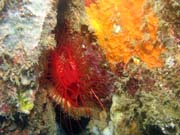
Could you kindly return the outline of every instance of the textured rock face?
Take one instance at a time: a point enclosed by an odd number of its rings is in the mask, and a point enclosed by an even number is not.
[[[104,0],[77,0],[1,0],[0,3],[0,134],[4,135],[17,134],[28,134],[32,135],[47,134],[51,135],[64,134],[64,131],[57,126],[54,108],[51,101],[48,97],[48,92],[45,84],[40,78],[45,67],[43,67],[44,57],[44,51],[48,50],[56,45],[53,32],[55,27],[58,29],[62,24],[62,22],[68,22],[72,32],[80,32],[83,24],[89,31],[93,33],[88,25],[90,25],[87,18],[84,5],[89,6],[99,1],[104,1],[101,6],[107,6]],[[179,34],[180,30],[179,21],[180,14],[179,9],[180,4],[179,0],[147,0],[157,16],[159,20],[159,27],[156,29],[160,40],[166,48],[166,52],[161,57],[164,63],[161,68],[151,69],[147,69],[140,59],[133,57],[132,61],[128,59],[129,60],[126,66],[122,63],[118,63],[111,75],[116,78],[114,82],[115,89],[113,94],[111,107],[107,108],[91,119],[86,129],[82,134],[103,135],[174,135],[180,133],[179,124],[180,126],[180,67],[180,50],[179,43],[180,43]],[[121,32],[121,28],[118,24],[112,25],[113,31],[109,28],[108,31],[113,35]],[[93,12],[97,18],[103,19],[107,17],[111,19],[113,18],[103,11],[105,17],[99,16],[98,12]],[[93,41],[98,42],[98,38],[94,33]],[[130,31],[134,28],[134,24],[130,23],[131,26]],[[106,98],[110,99],[113,92]],[[103,29],[103,35],[108,29]],[[141,35],[147,39],[148,35]],[[123,19],[124,23],[126,27],[126,20]],[[109,0],[112,4],[116,6],[116,4]],[[113,42],[117,40],[115,35]],[[152,60],[147,58],[148,63]],[[69,122],[69,117],[65,116],[67,119]],[[63,123],[68,125],[68,121]],[[111,8],[116,9],[113,5]],[[117,15],[114,19],[118,19]],[[126,50],[122,51],[126,54]],[[56,26],[56,19],[58,21]],[[101,23],[104,24],[106,20]]]
[[[35,66],[39,59],[41,45],[40,41],[43,29],[43,25],[46,17],[52,7],[52,2],[48,1],[37,1],[31,0],[24,3],[18,3],[7,11],[2,13],[0,24],[0,37],[1,37],[0,41],[1,47],[0,45],[1,65],[1,84],[7,83],[6,87],[9,86],[9,88],[5,88],[1,87],[2,89],[6,89],[7,94],[9,89],[14,89],[13,92],[15,92],[8,95],[14,100],[12,102],[20,111],[28,113],[30,110],[23,109],[19,100],[23,102],[21,98],[22,98],[25,93],[26,96],[24,97],[32,97],[26,100],[33,103],[33,98],[38,86],[37,85],[37,70],[35,70]],[[32,105],[29,106],[31,111]],[[27,93],[29,96],[26,95]]]
[[[3,9],[5,5],[5,0],[2,0],[0,3],[0,11],[3,10]]]
[[[16,49],[18,45],[23,47],[24,51],[28,56],[30,58],[35,55],[31,52],[37,47],[40,40],[42,29],[43,31],[43,25],[45,18],[51,7],[48,5],[50,5],[50,1],[41,1],[29,0],[28,2],[24,3],[17,3],[17,5],[11,9],[10,9],[6,12],[3,13],[4,16],[2,16],[0,33],[1,37],[1,44],[3,45],[0,47],[6,49],[11,52],[16,52],[15,48]],[[36,60],[38,60],[37,57]]]
[[[37,0],[15,1],[11,2],[7,0],[8,1],[1,1],[1,5],[0,10],[1,14],[0,27],[0,89],[0,117],[1,121],[0,128],[2,134],[9,134],[10,131],[13,131],[18,134],[22,134],[20,130],[22,130],[22,125],[31,125],[28,127],[26,127],[27,131],[23,131],[23,133],[31,133],[27,130],[32,128],[32,134],[36,134],[40,133],[42,128],[38,128],[44,120],[44,125],[46,125],[48,121],[54,120],[54,114],[50,111],[46,111],[45,115],[51,113],[52,117],[45,120],[43,115],[38,115],[42,113],[42,109],[43,104],[47,103],[45,91],[43,94],[44,98],[39,99],[38,96],[42,96],[42,91],[39,87],[39,77],[42,71],[41,67],[36,63],[39,63],[39,58],[43,49],[47,49],[49,45],[50,46],[55,46],[54,36],[52,32],[56,24],[56,9],[57,1],[49,0]],[[14,122],[21,117],[23,118],[20,124]],[[35,98],[35,95],[39,88],[41,92]],[[48,103],[45,110],[51,108],[51,104]],[[27,114],[30,114],[31,112],[30,120],[28,120]],[[12,129],[6,128],[11,126],[14,125]],[[8,120],[5,118],[10,118],[10,115],[12,119]],[[39,120],[39,124],[34,124]],[[35,131],[38,129],[40,131]],[[52,127],[55,128],[56,126]]]
[[[58,15],[57,17],[58,25],[56,26],[61,27],[62,23],[68,23],[69,27],[73,30],[71,31],[77,31],[79,32],[81,28],[81,25],[85,23],[85,19],[86,19],[83,0],[61,0],[60,2],[59,0],[58,11]]]
[[[1,0],[0,3],[0,11],[8,9],[10,7],[14,7],[17,3],[23,1],[21,0],[12,0],[14,1],[8,0]]]

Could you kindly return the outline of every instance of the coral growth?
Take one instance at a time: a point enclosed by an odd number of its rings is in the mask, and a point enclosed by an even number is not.
[[[104,51],[109,62],[113,66],[119,62],[123,62],[127,64],[131,58],[137,58],[144,62],[149,68],[154,67],[161,67],[163,64],[160,58],[160,54],[165,50],[163,46],[158,39],[157,35],[158,29],[158,24],[159,22],[152,9],[148,6],[146,6],[145,0],[118,0],[114,1],[110,0],[99,0],[95,2],[97,3],[93,3],[88,7],[86,7],[87,15],[89,16],[90,26],[95,32],[95,34],[100,45]]]
[[[55,49],[50,52],[49,68],[49,72],[51,80],[53,87],[50,91],[51,96],[57,103],[61,105],[65,112],[77,118],[81,116],[87,116],[91,115],[91,108],[97,105],[103,106],[101,102],[101,98],[105,98],[109,93],[109,87],[108,80],[109,76],[106,68],[103,68],[104,58],[101,54],[101,51],[96,44],[91,44],[87,37],[83,37],[79,34],[74,34],[73,37],[67,35],[64,31],[61,40],[61,41]],[[55,38],[58,38],[57,34]]]

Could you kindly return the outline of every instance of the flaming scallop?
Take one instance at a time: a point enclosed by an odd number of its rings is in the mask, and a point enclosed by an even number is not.
[[[88,41],[83,39],[81,35],[77,34],[72,37],[68,36],[62,41],[58,45],[55,49],[50,52],[49,57],[49,74],[51,79],[52,85],[50,91],[50,95],[61,107],[64,111],[75,118],[79,118],[82,116],[88,117],[88,116],[92,115],[92,110],[99,106],[103,107],[101,99],[102,99],[109,95],[110,89],[108,82],[109,76],[107,70],[103,68],[104,58],[99,48],[96,44],[92,44]]]

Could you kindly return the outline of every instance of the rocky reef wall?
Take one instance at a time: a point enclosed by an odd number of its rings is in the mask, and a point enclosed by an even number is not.
[[[67,135],[71,134],[88,135],[174,135],[180,134],[180,54],[180,4],[179,0],[151,0],[141,1],[81,0],[18,0],[14,1],[6,0],[1,0],[0,3],[0,135]],[[76,100],[78,106],[71,109],[73,105],[63,99],[57,101],[49,94],[52,89],[50,82],[52,81],[46,74],[48,59],[48,52],[65,41],[68,37],[74,41],[78,41],[75,45],[80,46],[82,50],[86,50],[90,46],[90,50],[81,53],[82,59],[86,56],[89,63],[90,70],[79,68],[84,73],[89,73],[88,77],[84,75],[73,75],[77,72],[71,72],[66,76],[61,78],[61,82],[78,83],[77,88],[81,84],[78,77],[81,76],[90,80],[85,84],[87,90],[81,93],[86,99],[88,104],[83,104],[80,98]],[[74,71],[74,66],[79,66],[70,61],[70,71]],[[72,110],[76,110],[79,114],[86,106],[84,113],[77,116]],[[82,61],[78,59],[82,66],[86,61]],[[67,85],[67,88],[71,88],[75,89],[76,87]],[[69,99],[74,102],[74,98],[72,99],[69,93]],[[97,63],[103,58],[102,64]],[[68,29],[68,35],[63,31]],[[94,78],[90,76],[93,70]],[[78,40],[73,39],[79,36]],[[63,97],[63,93],[59,94]],[[66,74],[66,67],[64,71]]]

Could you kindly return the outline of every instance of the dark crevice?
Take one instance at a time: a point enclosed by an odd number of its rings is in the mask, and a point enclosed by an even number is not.
[[[59,106],[58,106],[55,108],[56,112],[56,120],[58,127],[58,135],[81,135],[81,133],[85,130],[87,125],[89,121],[89,118],[83,118],[83,117],[79,119],[75,120],[77,119],[72,118],[72,117],[67,115],[67,114],[63,112]]]

